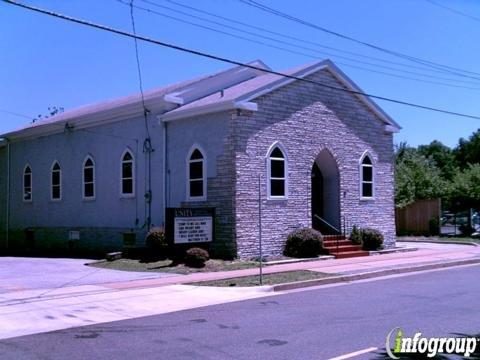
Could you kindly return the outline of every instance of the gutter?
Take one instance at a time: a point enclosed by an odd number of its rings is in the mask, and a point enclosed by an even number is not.
[[[163,152],[162,150],[163,158],[163,180],[162,184],[163,198],[163,218],[164,230],[166,226],[166,214],[168,205],[167,202],[167,176],[168,178],[167,171],[168,168],[167,165],[168,158],[167,153],[167,123],[162,121],[163,127]]]
[[[4,139],[0,139],[6,142],[7,151],[7,155],[6,188],[6,214],[5,235],[6,243],[5,243],[7,250],[9,247],[9,237],[10,209],[10,142],[8,138],[2,138]]]
[[[166,113],[158,118],[160,121],[167,122],[175,120],[218,112],[237,109],[243,110],[254,111],[258,111],[258,106],[256,103],[245,101],[241,101],[229,100],[231,101],[216,102],[216,103],[184,109],[181,107],[175,110]]]

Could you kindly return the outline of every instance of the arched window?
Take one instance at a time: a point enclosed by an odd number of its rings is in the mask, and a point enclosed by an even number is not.
[[[121,195],[125,197],[134,197],[135,179],[135,165],[134,158],[130,150],[127,149],[122,156],[121,161]]]
[[[269,199],[285,199],[287,196],[288,187],[287,184],[287,162],[285,154],[280,145],[276,145],[271,148],[268,155],[267,172],[268,181],[267,184],[267,194]]]
[[[23,172],[23,201],[28,202],[32,201],[32,171],[30,166],[26,165]]]
[[[374,167],[371,158],[367,153],[361,158],[360,171],[360,190],[362,199],[372,199],[374,196]]]
[[[206,161],[205,157],[203,153],[199,148],[195,147],[189,153],[187,160],[187,199],[191,201],[199,201],[206,200],[206,186],[207,182],[206,175]]]
[[[51,172],[51,199],[54,200],[61,200],[61,169],[59,164],[56,160],[52,165]]]
[[[88,155],[83,164],[82,180],[83,184],[83,198],[86,199],[91,200],[95,199],[95,164],[93,159]]]

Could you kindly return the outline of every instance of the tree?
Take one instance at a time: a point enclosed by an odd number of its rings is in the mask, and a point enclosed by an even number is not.
[[[403,207],[420,199],[426,199],[442,197],[446,194],[446,183],[442,178],[440,170],[436,166],[433,160],[424,156],[415,148],[409,147],[405,144],[400,144],[396,152],[395,187],[395,202],[398,207]]]
[[[442,177],[446,180],[452,180],[458,171],[458,167],[456,159],[453,150],[439,141],[435,140],[428,145],[420,145],[418,148],[419,153],[427,158],[432,160],[441,172]]]
[[[461,138],[458,145],[454,150],[454,154],[459,165],[463,169],[468,169],[469,164],[473,164],[480,163],[480,129],[479,129],[471,135],[468,140]]]
[[[480,164],[471,164],[468,168],[463,171],[458,173],[454,178],[452,183],[450,186],[450,196],[452,200],[452,204],[456,204],[463,209],[468,208],[473,208],[480,209]]]

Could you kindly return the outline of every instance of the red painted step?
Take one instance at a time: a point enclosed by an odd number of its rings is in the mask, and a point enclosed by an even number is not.
[[[360,245],[357,245],[353,243],[344,236],[342,235],[326,235],[323,239],[323,247],[327,250],[329,254],[335,256],[335,258],[347,258],[363,256],[368,256],[369,252],[362,250]]]
[[[324,248],[325,247],[330,247],[337,246],[337,241],[323,241]],[[352,242],[348,240],[339,240],[338,243],[339,246],[350,245],[352,245]]]
[[[347,238],[343,235],[324,235],[323,237],[324,241],[335,240],[344,240]]]
[[[353,245],[350,243],[351,244],[343,245],[339,245],[338,247],[335,245],[331,245],[325,246],[324,244],[324,248],[330,252],[330,253],[335,252],[340,252],[357,251],[361,250],[361,246],[359,245]]]

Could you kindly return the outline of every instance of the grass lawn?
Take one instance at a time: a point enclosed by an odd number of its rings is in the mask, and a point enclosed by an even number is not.
[[[299,281],[325,278],[335,276],[335,274],[329,274],[305,270],[300,270],[298,271],[294,271],[266,274],[263,275],[263,285],[270,285],[286,283]],[[235,286],[240,287],[246,287],[259,286],[259,275],[249,276],[226,279],[191,283],[189,284],[192,285],[224,287],[231,287]]]
[[[89,265],[95,267],[109,269],[126,271],[149,272],[166,272],[171,273],[186,274],[198,272],[213,272],[245,269],[258,267],[258,262],[250,261],[243,261],[237,260],[231,261],[212,259],[206,262],[204,268],[192,268],[188,267],[183,264],[175,264],[170,260],[149,261],[149,262],[136,259],[127,259],[123,258],[121,259],[109,262],[110,261]]]

